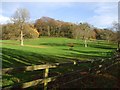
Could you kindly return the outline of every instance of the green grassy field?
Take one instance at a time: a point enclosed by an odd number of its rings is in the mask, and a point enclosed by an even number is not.
[[[84,46],[84,42],[83,40],[79,40],[64,38],[56,38],[50,37],[52,38],[46,37],[41,37],[43,38],[36,39],[32,39],[24,40],[24,46],[20,46],[20,42],[15,40],[5,40],[1,41],[2,43],[2,47],[1,45],[2,51],[2,67],[5,68],[12,67],[16,67],[41,64],[52,63],[60,62],[59,63],[65,62],[69,62],[75,60],[86,60],[99,58],[103,58],[112,57],[114,52],[116,48],[116,45],[113,43],[109,43],[106,41],[88,41],[88,46],[86,49]],[[21,80],[22,81],[26,81],[31,78],[27,76],[30,74],[34,76],[35,74],[39,75],[40,73],[40,71],[36,72],[32,72],[32,73],[27,72],[22,75],[18,74],[10,75],[3,75],[3,86],[11,85],[15,83],[17,78]],[[68,70],[69,72],[70,68],[72,67],[66,67],[66,69],[59,69],[59,71],[64,72]],[[68,48],[70,48],[67,43],[74,43],[74,46],[72,50]],[[57,71],[57,68],[56,70],[53,71]],[[69,70],[67,69],[69,68]]]
[[[86,49],[84,46],[84,41],[82,40],[77,40],[65,38],[50,38],[44,37],[42,38],[36,39],[32,39],[24,40],[24,45],[26,46],[20,46],[19,43],[20,43],[19,41],[11,40],[3,40],[2,43],[2,56],[3,68],[10,67],[16,67],[29,65],[42,64],[48,63],[63,62],[68,62],[74,60],[84,60],[94,58],[102,58],[111,57],[112,53],[116,48],[116,45],[112,43],[109,43],[105,41],[90,41],[88,42],[88,46]],[[74,43],[74,46],[72,50],[68,49],[70,48],[67,44],[70,43]]]

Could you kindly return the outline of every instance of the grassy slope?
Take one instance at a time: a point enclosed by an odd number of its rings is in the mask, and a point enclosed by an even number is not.
[[[9,40],[3,40],[2,51],[2,59],[3,65],[2,63],[3,68],[10,67],[16,67],[29,65],[40,64],[50,63],[61,62],[66,62],[78,59],[79,60],[84,60],[94,58],[103,58],[110,57],[112,53],[111,53],[115,48],[116,47],[114,44],[105,42],[106,41],[90,41],[88,42],[88,46],[89,47],[85,48],[82,40],[77,40],[65,38],[50,38],[42,37],[44,38],[36,39],[29,39],[24,41],[25,46],[21,46],[19,45],[19,41]],[[26,73],[26,77],[25,74],[25,73],[23,74],[7,75],[3,75],[3,86],[10,85],[16,83],[16,79],[20,79],[20,81],[25,81],[26,78],[26,80],[31,78],[27,76],[31,73]],[[69,43],[74,43],[75,46],[74,46],[73,50],[69,50],[69,47],[66,45]],[[34,74],[32,73],[31,75],[35,75],[35,73],[37,73],[38,76],[40,72],[38,70],[38,72],[34,72]],[[61,69],[62,73],[64,71],[67,71],[67,67],[66,69]],[[25,45],[38,46],[36,47],[29,47]],[[38,48],[41,47],[43,48]]]
[[[52,63],[59,62],[64,62],[71,61],[75,59],[82,60],[94,58],[102,58],[109,57],[111,56],[111,52],[115,49],[115,45],[113,44],[108,43],[104,41],[96,41],[98,42],[93,41],[89,41],[88,44],[89,46],[86,48],[85,48],[82,40],[78,40],[63,38],[42,38],[38,39],[25,40],[24,44],[26,45],[41,46],[45,48],[31,47],[25,46],[21,47],[19,44],[19,41],[8,40],[4,40],[3,42],[2,49],[3,56],[2,54],[3,64],[3,68],[6,67],[12,67],[36,64]],[[75,43],[74,46],[73,50],[69,50],[69,46],[68,48],[67,43]],[[7,44],[4,44],[5,43]],[[9,43],[11,44],[8,44]]]

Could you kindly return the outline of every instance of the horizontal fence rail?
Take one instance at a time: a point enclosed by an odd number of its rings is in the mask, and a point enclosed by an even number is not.
[[[100,65],[97,66],[95,66],[89,69],[90,72],[87,72],[90,73],[90,75],[94,75],[94,74],[97,74],[100,73],[110,68],[110,67],[112,67],[113,65],[120,63],[120,56],[119,57],[118,56],[117,57],[110,58],[108,59],[108,62],[110,62],[110,59],[112,61],[113,60],[115,62],[111,64],[106,66],[102,66],[100,62]],[[63,87],[64,85],[66,85],[82,79],[85,78],[89,76],[89,74],[86,74],[84,76],[71,80],[67,82],[64,82],[62,84],[53,87],[55,89],[59,87]],[[107,60],[107,59],[97,60],[103,62],[104,60]],[[97,61],[91,61],[92,63]],[[113,60],[114,58],[115,60]],[[91,70],[92,70],[92,71]]]
[[[72,65],[76,63],[79,64],[84,63],[88,63],[92,61],[74,61],[72,62],[60,63],[50,64],[40,65],[26,66],[19,67],[11,68],[6,68],[2,69],[2,74],[7,74],[5,73],[9,74],[14,72],[18,72],[21,73],[19,72],[29,71],[40,70],[48,68],[55,68],[59,66],[61,66]]]
[[[102,70],[105,70],[109,68],[115,64],[120,62],[120,56],[114,56],[116,57],[105,59],[92,60],[84,61],[77,61],[62,63],[49,64],[41,65],[26,66],[15,68],[6,68],[2,69],[2,74],[6,74],[19,73],[28,71],[43,70],[44,70],[44,74],[43,72],[44,77],[43,79],[39,79],[23,83],[19,83],[15,85],[11,86],[4,87],[1,89],[5,90],[9,90],[12,89],[10,90],[17,88],[22,88],[22,89],[34,86],[41,84],[43,84],[44,90],[47,90],[47,87],[48,83],[53,81],[60,80],[61,77],[69,77],[69,75],[77,75],[80,71],[81,76],[83,74],[85,75],[82,77],[72,78],[74,79],[68,82],[63,83],[61,84],[66,84],[71,82],[74,81],[78,80],[88,75],[84,74],[87,72],[93,74],[93,73],[96,74],[102,72]],[[73,71],[69,73],[65,74],[52,77],[48,77],[49,75],[49,69],[56,68],[60,66],[64,66],[63,67],[70,65],[76,65],[81,64],[84,63],[90,63],[91,65],[92,66],[87,69],[85,69]]]

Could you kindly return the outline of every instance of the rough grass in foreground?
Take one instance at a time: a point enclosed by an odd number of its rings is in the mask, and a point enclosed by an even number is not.
[[[105,41],[90,41],[88,42],[88,46],[86,49],[84,46],[84,41],[82,40],[77,40],[65,38],[50,38],[42,37],[44,38],[34,39],[29,39],[24,41],[24,46],[20,46],[20,42],[19,41],[11,40],[3,40],[2,43],[2,63],[3,68],[14,67],[16,67],[41,64],[52,63],[57,63],[57,62],[61,63],[66,62],[70,62],[74,60],[84,60],[98,58],[105,58],[110,57],[113,55],[113,51],[116,49],[116,45],[112,43],[108,43]],[[9,74],[3,75],[3,86],[11,85],[20,81],[28,81],[36,74],[40,76],[42,76],[38,74],[41,74],[39,70],[38,72],[33,72],[21,74],[17,73],[19,74],[7,75]],[[72,70],[73,67],[67,67],[63,69],[50,70],[53,71],[60,73],[67,73],[67,71]],[[73,43],[74,45],[75,46],[71,49],[69,49],[68,43]],[[89,65],[82,65],[82,66],[89,67]],[[28,78],[28,75],[34,75],[32,76]],[[81,65],[79,66],[81,67]]]

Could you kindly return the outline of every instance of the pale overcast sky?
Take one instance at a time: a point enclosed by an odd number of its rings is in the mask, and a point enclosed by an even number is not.
[[[0,23],[6,23],[10,20],[9,19],[18,7],[19,8],[27,8],[29,10],[31,19],[33,21],[37,19],[43,17],[41,16],[46,16],[59,20],[70,22],[78,23],[83,22],[87,22],[95,26],[95,27],[104,28],[110,27],[112,23],[118,19],[118,3],[116,2],[1,2],[0,4],[2,4],[2,9],[0,11]]]

